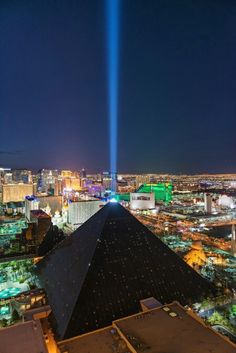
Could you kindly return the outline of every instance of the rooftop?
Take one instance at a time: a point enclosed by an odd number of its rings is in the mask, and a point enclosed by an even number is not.
[[[62,341],[57,344],[61,353],[67,352],[70,353],[101,353],[123,353],[134,352],[161,353],[165,352],[178,353],[187,353],[191,352],[198,353],[232,353],[236,351],[236,346],[225,338],[203,324],[197,316],[191,311],[186,311],[177,301],[161,307],[136,314],[113,322],[112,326],[86,334]]]
[[[208,353],[212,352],[217,353],[232,353],[236,351],[236,346],[234,345],[225,338],[206,326],[199,319],[192,311],[187,311],[177,302],[172,303],[152,310],[115,321],[114,324],[121,332],[131,345],[135,348],[136,352],[161,353],[165,352],[178,353],[187,353],[191,352],[198,353]]]
[[[31,210],[30,213],[31,211],[31,216],[35,218],[51,218],[49,215],[42,210],[41,209],[39,210]]]
[[[61,353],[67,352],[70,353],[94,353],[98,352],[107,353],[128,353],[130,352],[127,348],[126,344],[113,327],[109,325],[109,327],[86,334],[69,339],[58,343],[58,346]]]
[[[42,329],[39,321],[29,321],[4,329],[0,330],[1,353],[24,353],[28,352],[33,353],[48,353],[43,336]]]

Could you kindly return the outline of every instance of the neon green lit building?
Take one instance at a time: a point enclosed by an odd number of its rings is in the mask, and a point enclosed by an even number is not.
[[[170,202],[172,199],[172,190],[173,188],[171,183],[159,183],[157,184],[145,184],[141,185],[137,192],[144,193],[149,193],[154,192],[155,194],[155,201],[159,201]]]
[[[114,196],[115,198],[118,202],[123,201],[129,202],[130,200],[130,193],[124,193],[122,194],[117,194]]]
[[[156,184],[145,184],[141,185],[139,189],[136,191],[139,193],[149,193],[154,192],[155,196],[155,201],[159,201],[170,202],[172,199],[172,190],[173,188],[171,183],[160,183]],[[122,194],[117,194],[114,196],[118,202],[122,201],[126,201],[129,202],[130,200],[130,193],[124,193]]]

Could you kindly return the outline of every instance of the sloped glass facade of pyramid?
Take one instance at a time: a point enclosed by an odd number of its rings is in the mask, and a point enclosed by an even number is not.
[[[199,300],[204,297],[214,294],[214,289],[211,284],[198,274],[123,207],[119,204],[110,203],[105,206],[72,234],[49,253],[37,264],[37,272],[42,286],[46,291],[49,303],[52,307],[54,328],[60,338],[67,338],[107,326],[114,320],[138,312],[140,308],[139,301],[152,296],[164,304],[176,300],[185,305]]]

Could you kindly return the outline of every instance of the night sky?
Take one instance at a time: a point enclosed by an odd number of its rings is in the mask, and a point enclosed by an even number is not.
[[[236,0],[223,0],[124,0],[119,2],[121,7],[120,25],[119,94],[118,172],[168,172],[172,173],[217,172],[236,172]],[[79,169],[84,167],[91,172],[109,170],[108,87],[105,0],[63,0],[34,0],[28,1],[0,0],[0,166],[8,167],[49,168],[64,168]]]

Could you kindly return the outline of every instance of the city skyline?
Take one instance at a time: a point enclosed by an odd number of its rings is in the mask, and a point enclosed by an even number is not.
[[[232,0],[91,0],[1,0],[0,5],[0,251],[0,353],[68,353],[195,352],[234,353],[236,346],[236,158],[235,152],[236,104],[234,93],[236,89],[236,3]]]
[[[37,341],[44,347],[39,352],[50,353],[72,351],[74,344],[84,344],[83,352],[91,351],[99,353],[107,348],[109,352],[114,352],[114,342],[121,348],[120,353],[127,351],[115,335],[114,340],[108,340],[116,325],[131,319],[132,336],[127,332],[127,338],[133,337],[134,352],[140,351],[140,347],[154,347],[166,351],[174,339],[182,348],[177,351],[186,352],[196,347],[199,352],[206,347],[209,351],[214,345],[212,340],[217,341],[219,353],[235,349],[236,337],[236,239],[235,235],[236,215],[236,174],[201,175],[115,174],[107,171],[90,175],[85,169],[75,171],[43,169],[35,173],[26,169],[0,169],[0,334],[4,353],[18,353],[21,346],[23,351],[38,352]],[[147,337],[139,336],[139,329],[134,337],[132,317],[135,322],[145,323]],[[158,331],[165,348],[160,348],[160,340],[153,339],[153,330]],[[186,338],[181,338],[176,331],[180,317],[183,326],[180,330]],[[151,321],[154,308],[160,319]],[[96,337],[105,341],[102,347],[97,342]],[[89,341],[83,342],[84,333],[88,333]],[[168,326],[169,330],[163,329],[164,321]],[[191,335],[189,330],[190,318],[192,322]]]
[[[235,114],[236,106],[233,93],[235,89],[235,7],[232,1],[221,2],[199,1],[197,5],[188,1],[174,1],[170,3],[161,1],[132,1],[128,2],[120,1],[119,99],[118,104],[118,171],[123,172],[223,173],[236,172],[234,151],[235,147],[234,130],[236,126]],[[0,3],[1,42],[0,70],[2,81],[0,92],[1,139],[0,148],[0,159],[3,166],[21,167],[23,163],[27,168],[38,169],[45,167],[76,169],[82,167],[92,171],[109,170],[109,140],[106,23],[105,1],[83,2],[66,2],[58,6],[52,2],[32,2],[25,0],[20,3],[4,1]]]

